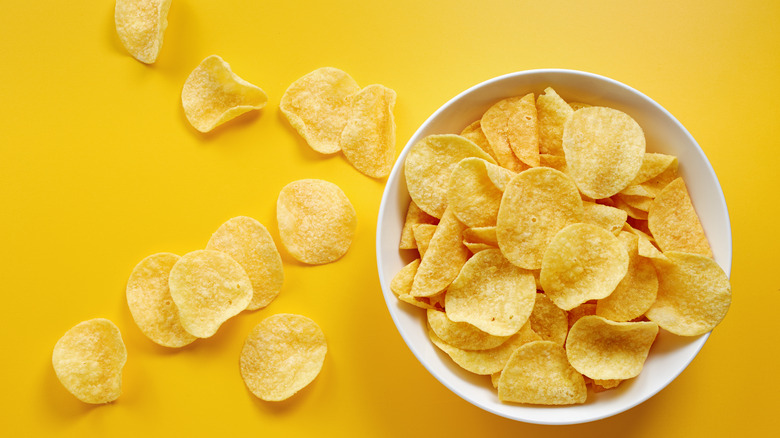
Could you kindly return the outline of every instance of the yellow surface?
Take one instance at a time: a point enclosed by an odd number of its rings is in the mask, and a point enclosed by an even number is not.
[[[773,429],[780,383],[777,377],[777,315],[780,297],[775,250],[778,246],[778,145],[780,46],[780,3],[769,1],[468,1],[343,1],[173,0],[164,44],[157,63],[148,67],[127,56],[114,32],[112,0],[4,2],[0,19],[0,212],[2,301],[0,305],[0,434],[4,436],[423,436],[531,436],[707,436],[750,435]],[[430,113],[461,90],[491,77],[518,70],[549,67],[580,69],[612,77],[649,95],[675,115],[701,144],[719,176],[731,214],[734,244],[732,309],[689,368],[666,389],[642,405],[610,419],[578,426],[550,427],[517,423],[479,410],[448,391],[418,363],[395,330],[381,295],[374,259],[375,224],[384,183],[359,174],[340,155],[325,157],[309,150],[280,114],[278,102],[288,84],[311,70],[328,64],[349,72],[361,86],[379,82],[398,91],[396,111],[398,151]],[[284,254],[286,281],[280,297],[264,310],[242,314],[225,324],[215,336],[178,351],[155,346],[133,325],[124,296],[125,282],[136,263],[149,254],[166,250],[180,254],[203,247],[221,222],[237,215],[251,215],[266,225],[279,245],[275,221],[275,198],[284,184],[299,178],[324,178],[340,185],[357,208],[359,225],[353,246],[343,259],[327,266],[302,266]],[[282,312],[300,313],[316,320],[328,337],[329,351],[321,374],[314,383],[286,403],[261,403],[246,389],[239,375],[238,358],[244,337],[263,317]],[[121,328],[129,352],[122,397],[112,405],[92,407],[80,403],[58,383],[49,360],[56,340],[72,325],[93,317],[108,317]],[[203,136],[188,125],[181,108],[180,91],[185,77],[204,57],[220,54],[238,75],[266,90],[270,104]]]

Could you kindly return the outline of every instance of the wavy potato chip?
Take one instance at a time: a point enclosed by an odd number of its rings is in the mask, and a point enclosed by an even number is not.
[[[630,185],[640,185],[657,177],[671,167],[676,169],[677,165],[677,158],[672,155],[657,153],[649,153],[649,152],[644,155],[641,167],[636,176]]]
[[[712,252],[698,216],[692,203],[685,184],[682,178],[677,178],[666,186],[658,195],[653,202],[648,213],[648,225],[653,236],[658,245],[663,252],[672,251],[694,253],[712,257]]]
[[[490,227],[477,227],[464,229],[462,235],[464,245],[473,253],[488,249],[494,249],[498,248],[498,245],[496,233],[496,226]]]
[[[115,400],[121,395],[122,371],[127,359],[127,352],[119,330],[113,322],[102,317],[82,322],[68,330],[56,343],[52,355],[52,364],[57,377],[66,389],[82,402],[93,404],[107,403]]]
[[[284,280],[284,273],[281,257],[269,232],[261,223],[251,217],[239,216],[230,219],[221,225],[212,235],[206,246],[208,250],[220,251],[230,256],[242,266],[251,280],[253,293],[251,301],[247,306],[247,310],[254,310],[265,307],[273,301],[281,290]]]
[[[626,212],[620,209],[606,205],[599,204],[591,202],[583,202],[584,211],[583,222],[597,225],[617,235],[623,228],[628,216]]]
[[[304,179],[289,183],[280,191],[277,202],[277,220],[282,244],[295,259],[308,264],[324,264],[333,262],[345,255],[351,245],[357,226],[356,211],[344,192],[336,185],[327,181],[316,179]]]
[[[559,345],[563,346],[569,329],[567,312],[559,308],[549,299],[545,293],[537,293],[534,306],[531,314],[529,318],[529,322],[533,331],[539,335],[541,339],[554,342]]]
[[[491,106],[483,115],[480,121],[482,130],[487,139],[499,165],[515,172],[520,172],[532,166],[538,166],[539,145],[538,140],[538,122],[533,93],[524,96],[520,96],[503,99]]]
[[[289,398],[308,385],[320,374],[327,352],[327,341],[321,329],[313,320],[303,316],[291,314],[276,314],[265,319],[252,330],[244,342],[240,358],[240,373],[247,387],[257,397],[265,401],[281,401]]]
[[[463,350],[485,350],[497,347],[506,341],[511,336],[494,336],[482,331],[470,324],[463,322],[455,322],[450,320],[447,316],[445,312],[436,310],[428,310],[427,315],[428,324],[431,330],[444,342],[456,348]]]
[[[405,217],[404,224],[402,230],[401,237],[399,245],[399,249],[413,249],[417,248],[413,233],[413,229],[416,224],[437,224],[439,220],[421,210],[414,202],[410,200]]]
[[[461,136],[473,142],[492,157],[496,163],[498,161],[489,143],[487,138],[482,130],[480,120],[476,120],[461,131],[460,136]]]
[[[376,178],[383,178],[389,174],[395,161],[395,148],[396,138],[393,111],[396,100],[396,94],[393,90],[378,84],[368,86],[358,92],[346,97],[346,103],[351,110],[349,117],[341,133],[340,148],[347,160],[359,171],[368,176]]]
[[[446,289],[458,275],[469,256],[469,252],[462,242],[462,233],[465,228],[448,208],[445,212],[432,237],[415,277],[411,295],[417,297],[428,297],[438,294]]]
[[[203,60],[190,74],[184,84],[181,96],[182,104],[185,115],[192,126],[200,132],[208,132],[220,125],[249,111],[263,108],[267,102],[267,96],[263,90],[239,77],[232,71],[228,63],[216,55],[211,55]]]
[[[229,255],[218,251],[208,250],[196,250],[181,257],[173,266],[169,275],[170,294],[179,311],[180,322],[187,332],[199,338],[212,337],[224,322],[246,309],[252,298],[252,284],[243,267]]]
[[[176,262],[180,259],[179,255],[168,253],[156,253],[145,258],[135,266],[127,283],[126,292],[126,298],[130,312],[136,324],[146,337],[159,345],[175,348],[182,347],[191,343],[197,338],[186,331],[181,324],[179,316],[179,311],[172,299],[169,287],[169,273]]]
[[[324,67],[315,70],[298,79],[289,86],[283,95],[280,102],[280,109],[292,126],[304,139],[311,148],[318,152],[325,154],[332,154],[341,150],[341,135],[353,112],[347,97],[360,91],[360,87],[354,79],[344,71],[331,67]]]
[[[549,87],[545,89],[543,94],[539,95],[536,102],[536,106],[538,111],[539,135],[539,150],[540,154],[548,154],[556,156],[564,156],[562,141],[565,123],[574,111],[571,106],[564,101],[555,91],[553,88]]]
[[[115,9],[115,25],[117,33],[122,44],[131,56],[144,63],[151,64],[156,61],[163,43],[164,33],[168,24],[167,17],[172,0],[116,0]]]
[[[415,297],[411,295],[411,291],[414,279],[421,260],[419,258],[414,260],[402,268],[393,278],[390,285],[391,290],[398,298],[401,301],[423,309],[443,310],[443,298],[442,293],[428,297]]]
[[[453,170],[450,177],[447,193],[447,204],[459,220],[468,227],[486,227],[495,226],[499,208],[505,187],[509,180],[514,176],[513,172],[479,158],[472,157],[461,160]]]
[[[572,309],[567,312],[568,320],[568,325],[569,329],[581,318],[585,316],[592,315],[596,314],[597,303],[594,301],[584,303]]]
[[[413,233],[417,248],[421,258],[424,257],[425,253],[428,248],[437,228],[437,225],[427,224],[416,224],[413,228]]]

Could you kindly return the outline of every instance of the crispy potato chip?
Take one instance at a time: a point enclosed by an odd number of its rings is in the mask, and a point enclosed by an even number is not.
[[[447,209],[438,225],[422,260],[413,284],[411,295],[417,297],[423,297],[435,295],[446,289],[458,275],[469,256],[469,251],[463,244],[461,236],[465,226],[459,222],[450,209]]]
[[[66,389],[82,402],[93,404],[107,403],[115,400],[121,395],[122,371],[127,359],[127,352],[119,330],[113,322],[102,318],[96,318],[78,324],[67,331],[56,343],[52,355],[52,364],[57,377]]]
[[[409,150],[404,163],[404,172],[408,190],[413,201],[426,213],[437,218],[441,218],[447,206],[447,193],[450,177],[454,169],[462,159],[472,157],[481,158],[493,164],[492,158],[475,144],[461,136],[449,134],[427,136],[418,142]]]
[[[484,134],[487,139],[496,161],[501,166],[515,172],[520,172],[528,168],[515,153],[512,148],[509,134],[512,115],[521,104],[522,97],[513,97],[499,101],[489,108],[483,115],[480,121],[480,125]]]
[[[437,228],[437,225],[425,224],[416,224],[413,228],[413,233],[417,248],[421,258],[424,257],[425,253],[430,245],[430,242]]]
[[[600,226],[616,235],[622,230],[627,218],[627,213],[623,210],[610,206],[589,202],[583,202],[584,211],[583,222]]]
[[[656,153],[645,153],[640,169],[636,176],[630,185],[633,186],[642,184],[657,177],[672,166],[676,169],[677,165],[677,158],[671,155]]]
[[[634,234],[638,237],[638,253],[641,257],[645,257],[651,259],[658,259],[668,261],[668,260],[658,248],[652,243],[655,240],[651,236],[640,230],[634,228],[626,222],[623,229]]]
[[[169,273],[176,262],[181,258],[177,255],[168,253],[159,253],[148,256],[136,265],[131,274],[126,286],[126,298],[130,312],[136,324],[146,337],[159,345],[175,348],[182,347],[191,343],[197,338],[186,331],[181,324],[179,317],[179,309],[174,305],[169,288]]]
[[[545,252],[541,268],[540,281],[547,296],[559,307],[565,310],[569,310],[591,299],[600,299],[609,296],[627,273],[629,262],[629,257],[624,245],[611,233],[596,225],[582,223],[569,226],[557,233]]]
[[[507,135],[512,150],[517,158],[527,166],[532,167],[539,167],[539,131],[538,114],[536,106],[534,94],[529,92],[519,100],[517,105],[509,115]]]
[[[132,57],[144,63],[151,64],[156,61],[163,43],[164,33],[168,24],[167,17],[172,0],[116,0],[115,11],[115,25],[117,33],[122,44]]]
[[[413,227],[417,224],[438,224],[438,219],[431,216],[420,209],[414,202],[410,200],[405,219],[402,231],[399,245],[399,249],[413,249],[417,248],[413,233]]]
[[[273,240],[266,228],[259,222],[252,218],[243,216],[233,218],[222,224],[212,236],[207,244],[206,249],[219,251],[227,254],[237,261],[245,270],[252,283],[253,296],[246,310],[254,310],[268,306],[280,292],[284,281],[284,272],[281,258]]]
[[[623,379],[608,379],[606,380],[594,380],[592,381],[594,392],[602,392],[606,390],[613,389],[619,386],[620,383],[623,382]]]
[[[196,250],[181,257],[173,266],[169,275],[170,294],[179,311],[180,322],[187,332],[199,338],[207,338],[212,336],[224,322],[244,310],[250,302],[253,294],[251,281],[240,264],[227,254],[211,250]]]
[[[393,278],[390,285],[391,291],[398,296],[408,294],[410,294],[414,278],[420,263],[419,257],[403,267]]]
[[[514,176],[513,172],[479,158],[466,158],[459,162],[452,172],[449,182],[447,194],[447,204],[459,220],[468,227],[486,227],[495,226],[499,208],[505,187],[509,180]]]
[[[280,109],[292,126],[304,139],[313,150],[325,154],[332,154],[341,150],[341,135],[352,113],[348,97],[360,91],[360,87],[354,79],[343,71],[330,67],[323,67],[308,73],[291,84],[285,92],[280,101]]]
[[[614,196],[624,202],[628,205],[637,210],[647,212],[651,204],[652,204],[653,198],[649,196],[632,195],[628,195],[619,193]]]
[[[481,120],[477,120],[465,128],[460,134],[463,137],[473,142],[492,157],[497,162],[498,162],[494,153],[481,127]]]
[[[629,256],[628,272],[611,294],[597,301],[596,314],[613,321],[621,322],[630,321],[643,315],[656,300],[658,288],[658,280],[656,271],[651,260],[640,256],[638,250],[639,237],[631,232],[623,231],[618,235],[618,239],[625,245]]]
[[[547,167],[555,169],[563,173],[567,173],[567,167],[565,159],[563,155],[540,154],[540,167]]]
[[[521,403],[549,405],[564,405],[585,403],[587,396],[587,389],[583,376],[572,367],[567,360],[566,353],[560,345],[550,341],[538,341],[527,343],[515,350],[501,373],[498,383],[498,396],[501,401]]]
[[[597,306],[595,300],[592,302],[587,302],[580,305],[572,309],[567,312],[568,320],[568,325],[569,329],[581,318],[585,316],[591,315],[595,315]]]
[[[634,219],[640,220],[644,220],[648,219],[648,212],[634,207],[625,202],[621,197],[617,196],[613,196],[611,199],[613,200],[615,207],[626,212],[627,216]]]
[[[579,109],[584,108],[591,107],[592,105],[582,102],[569,102],[569,106],[575,111]]]
[[[490,375],[502,370],[514,351],[526,343],[535,341],[540,339],[538,335],[533,332],[527,323],[521,329],[498,346],[491,349],[481,350],[466,350],[458,348],[448,344],[439,338],[433,330],[429,328],[428,333],[431,340],[435,345],[450,356],[457,365],[470,372],[481,375]]]
[[[643,196],[654,198],[671,182],[678,178],[678,162],[675,158],[661,173],[654,177],[639,184],[634,184],[630,185],[621,191],[620,194]]]
[[[430,329],[444,342],[456,348],[464,350],[485,350],[497,347],[507,340],[511,336],[494,336],[482,331],[470,324],[463,322],[455,322],[450,320],[444,311],[430,310],[427,313],[427,319]]]
[[[645,138],[641,127],[628,115],[618,110],[604,107],[590,107],[575,111],[566,123],[562,142],[568,168],[568,173],[582,192],[593,199],[608,198],[626,188],[636,177],[641,167],[645,153]]]
[[[277,220],[282,244],[295,259],[304,263],[317,265],[334,262],[346,254],[353,240],[357,225],[356,211],[344,192],[335,184],[319,179],[304,179],[289,183],[280,191],[277,202]]]
[[[316,323],[307,317],[291,314],[276,314],[265,319],[252,330],[244,342],[240,358],[240,372],[247,387],[256,396],[265,401],[281,401],[289,398],[308,385],[320,374],[327,352],[327,342],[322,330]]]
[[[567,312],[559,308],[543,293],[537,293],[535,303],[529,321],[532,329],[536,333],[544,340],[552,341],[559,345],[563,346],[569,329]]]
[[[483,250],[498,248],[496,233],[496,226],[491,227],[478,227],[465,229],[462,234],[463,236],[463,243],[473,254]]]
[[[472,256],[465,264],[457,277],[448,288],[445,298],[445,306],[449,319],[456,322],[466,322],[485,332],[497,336],[507,336],[516,333],[527,321],[533,309],[536,296],[535,281],[531,273],[510,263],[498,249],[481,251]]]
[[[500,205],[497,221],[497,238],[499,246],[507,259],[514,264],[525,269],[540,269],[545,249],[557,232],[566,226],[581,221],[583,214],[583,204],[576,186],[568,176],[554,169],[541,167],[524,171],[513,178],[508,184]]]
[[[244,80],[231,71],[230,65],[217,55],[211,55],[203,60],[191,73],[186,80],[183,87],[181,96],[183,108],[186,116],[191,125],[200,132],[208,132],[216,127],[249,111],[263,108],[267,102],[267,96],[262,89]]]
[[[667,331],[683,336],[696,336],[709,332],[723,320],[731,304],[731,287],[728,277],[718,264],[710,258],[702,255],[677,252],[663,252],[670,262],[657,261],[659,285],[657,299],[650,309],[646,312],[646,316]]]
[[[706,236],[690,198],[684,182],[682,178],[678,178],[667,185],[655,199],[648,214],[648,225],[652,234],[661,250],[665,253],[671,251],[694,253],[712,257],[712,253]]]
[[[356,93],[347,97],[347,104],[351,109],[351,113],[341,134],[340,143],[341,149],[346,159],[359,171],[368,176],[376,178],[382,178],[389,175],[395,160],[395,148],[396,138],[393,111],[396,100],[396,91],[377,84],[368,86]]]
[[[548,87],[544,91],[537,99],[536,105],[538,110],[539,130],[539,150],[540,154],[548,154],[556,156],[564,156],[562,142],[564,127],[565,123],[574,111],[555,91],[552,87]]]
[[[658,325],[653,322],[616,322],[597,316],[584,316],[578,320],[570,330],[566,343],[566,353],[570,363],[577,371],[595,380],[620,379],[629,379],[637,376],[641,371],[650,349],[658,332]]]

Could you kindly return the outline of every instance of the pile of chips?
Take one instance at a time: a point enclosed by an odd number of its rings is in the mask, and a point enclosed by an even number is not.
[[[674,156],[647,152],[643,130],[629,114],[615,109],[565,101],[550,87],[542,93],[508,98],[497,102],[459,134],[428,135],[410,148],[404,163],[404,174],[411,199],[398,248],[418,251],[419,256],[400,270],[391,282],[391,290],[402,301],[426,310],[430,341],[468,372],[490,376],[501,401],[527,404],[560,405],[585,403],[590,385],[595,392],[613,388],[639,374],[660,329],[682,336],[698,336],[711,330],[724,319],[731,302],[730,280],[715,261]]]

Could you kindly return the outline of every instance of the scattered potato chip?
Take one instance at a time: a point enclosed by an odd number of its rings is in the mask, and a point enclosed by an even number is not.
[[[629,379],[637,376],[641,371],[650,349],[658,332],[658,325],[653,322],[615,322],[599,316],[584,316],[573,325],[566,341],[566,354],[571,365],[579,372],[593,379],[603,380],[614,379]]]
[[[127,359],[127,352],[119,330],[113,322],[102,318],[98,318],[82,322],[68,330],[56,343],[52,355],[52,364],[57,377],[66,389],[83,402],[93,404],[107,403],[115,400],[121,395],[122,371]]]
[[[240,358],[240,369],[243,380],[253,394],[264,401],[281,401],[289,398],[308,385],[318,376],[322,368],[327,351],[326,339],[320,327],[312,320],[303,316],[291,314],[276,314],[265,319],[252,330],[244,342]]]
[[[568,176],[554,169],[541,167],[522,172],[509,181],[500,205],[497,221],[497,238],[499,246],[507,259],[517,266],[526,269],[540,269],[545,249],[557,232],[566,226],[581,221],[583,214],[583,204],[576,186]]]
[[[536,105],[538,110],[539,130],[539,150],[540,154],[549,154],[555,156],[564,156],[562,142],[564,127],[565,123],[574,111],[555,91],[552,87],[548,87],[544,91],[537,99]]]
[[[521,105],[520,101],[523,97],[513,97],[499,101],[489,108],[483,115],[480,121],[480,125],[484,134],[487,139],[496,161],[501,166],[515,172],[521,172],[529,167],[516,155],[511,146],[509,132],[512,127],[510,126],[512,115]]]
[[[431,216],[420,209],[411,199],[405,217],[405,219],[399,245],[399,249],[413,249],[417,248],[413,233],[413,227],[417,224],[438,224],[438,219]]]
[[[600,226],[616,235],[620,232],[627,220],[627,213],[623,210],[610,206],[589,202],[583,202],[584,211],[583,222]]]
[[[332,154],[341,150],[341,135],[352,113],[348,97],[360,91],[360,87],[354,79],[343,71],[330,67],[323,67],[308,73],[291,84],[285,92],[280,101],[280,109],[293,127],[304,139],[313,150],[325,154]]]
[[[156,61],[163,43],[164,33],[168,24],[167,17],[172,0],[116,0],[115,11],[115,25],[120,41],[131,56],[144,63],[151,64]]]
[[[568,168],[568,172],[582,193],[594,199],[610,197],[624,189],[632,182],[640,170],[645,153],[645,138],[641,127],[628,115],[618,110],[604,107],[590,107],[575,111],[566,123],[562,142]]]
[[[472,157],[461,160],[453,170],[449,182],[447,194],[447,204],[459,220],[468,227],[486,227],[495,226],[499,208],[505,187],[515,173],[479,158]]]
[[[640,256],[638,250],[639,237],[631,232],[623,231],[618,235],[618,239],[625,245],[629,256],[628,272],[610,295],[597,301],[596,314],[613,321],[622,322],[633,320],[643,315],[656,300],[658,288],[658,279],[655,268],[651,260]]]
[[[266,228],[259,222],[251,217],[239,216],[231,219],[221,225],[208,242],[206,249],[220,251],[232,257],[244,268],[252,283],[253,296],[246,310],[256,310],[267,306],[274,300],[281,290],[284,280],[284,272],[281,258],[273,240]]]
[[[558,307],[543,293],[537,293],[535,302],[529,321],[532,329],[536,333],[544,340],[552,341],[559,345],[563,346],[569,329],[567,312]]]
[[[169,276],[170,294],[179,311],[180,322],[187,332],[199,338],[207,338],[212,336],[224,322],[246,309],[252,298],[252,282],[240,264],[227,254],[211,250],[196,250],[181,257],[172,267]]]
[[[497,336],[507,336],[516,333],[527,321],[533,309],[536,296],[536,288],[532,274],[510,263],[497,248],[479,252],[471,257],[465,264],[456,278],[449,287],[445,299],[445,306],[449,319],[456,322],[466,322],[485,332]]]
[[[716,262],[710,258],[703,255],[669,251],[664,253],[670,262],[657,262],[659,285],[657,299],[646,313],[647,317],[669,332],[683,336],[696,336],[709,332],[723,320],[731,304],[731,287],[728,277]]]
[[[430,245],[430,242],[437,228],[437,225],[425,224],[416,224],[413,228],[413,233],[417,248],[421,258],[424,257],[425,253]]]
[[[302,179],[290,183],[280,190],[277,202],[277,220],[282,244],[295,259],[308,264],[324,264],[333,262],[344,256],[352,243],[357,225],[356,211],[343,191],[335,184],[319,179]]]
[[[494,153],[482,129],[480,120],[476,120],[464,129],[460,134],[463,137],[473,142],[492,157],[497,162],[498,162]]]
[[[352,110],[341,134],[340,147],[345,157],[357,170],[368,176],[376,178],[383,178],[389,174],[395,161],[395,145],[396,141],[393,111],[396,100],[396,93],[391,89],[378,84],[368,86],[356,93],[346,97],[347,104]]]
[[[672,251],[694,253],[712,257],[712,253],[706,236],[690,198],[684,182],[682,178],[678,178],[667,185],[655,199],[648,214],[648,225],[658,245],[663,252]]]
[[[587,389],[583,376],[572,367],[567,360],[566,353],[560,345],[550,341],[538,341],[527,343],[515,350],[501,373],[498,383],[498,396],[501,401],[532,404],[551,405],[564,405],[585,403],[587,396]]]
[[[139,329],[152,341],[163,346],[175,348],[182,347],[191,343],[197,338],[186,331],[181,324],[178,309],[174,303],[170,293],[169,284],[169,273],[176,262],[181,258],[177,255],[168,253],[157,253],[144,258],[133,270],[127,283],[126,292],[126,298],[130,312]]]
[[[465,226],[459,222],[449,208],[445,212],[432,238],[419,267],[413,285],[411,295],[417,297],[429,297],[444,291],[458,275],[469,256],[469,251],[463,244],[461,236]]]
[[[464,350],[485,350],[497,347],[507,340],[510,336],[494,336],[482,331],[470,324],[463,322],[455,322],[450,320],[447,316],[445,312],[437,310],[429,310],[427,313],[427,319],[430,329],[444,342],[456,348]]]
[[[263,108],[267,102],[267,96],[262,89],[244,80],[231,71],[230,65],[217,55],[211,55],[203,60],[191,73],[186,80],[183,87],[181,96],[184,112],[191,125],[200,132],[208,132],[216,127],[249,111]]]

